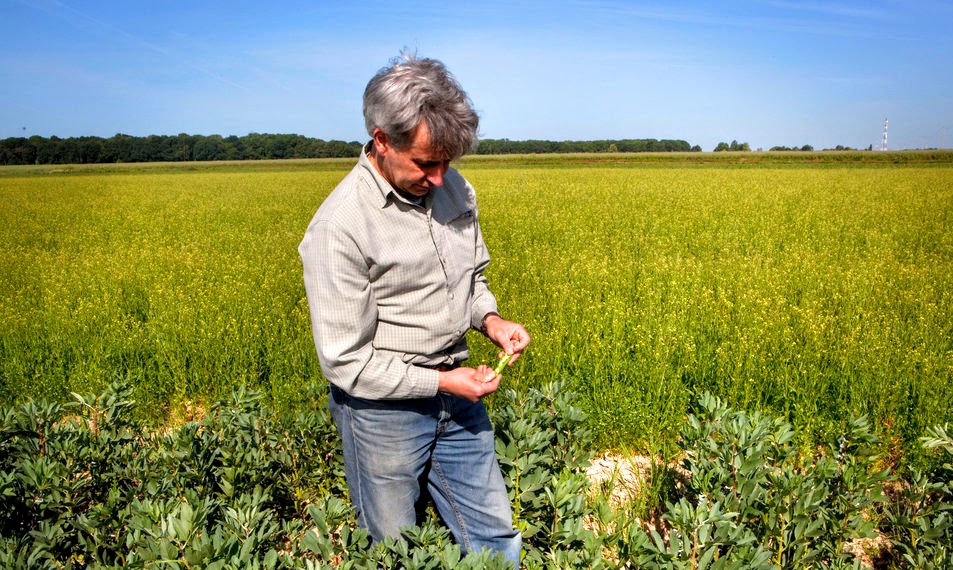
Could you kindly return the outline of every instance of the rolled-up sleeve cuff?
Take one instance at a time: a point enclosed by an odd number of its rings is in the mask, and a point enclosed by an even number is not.
[[[416,398],[431,397],[437,394],[439,386],[439,371],[419,366],[409,366],[407,374],[409,379],[410,393],[406,394],[408,398]]]
[[[496,303],[494,302],[489,302],[485,303],[475,304],[472,310],[471,317],[471,327],[477,330],[481,330],[486,315],[493,313],[499,314]]]

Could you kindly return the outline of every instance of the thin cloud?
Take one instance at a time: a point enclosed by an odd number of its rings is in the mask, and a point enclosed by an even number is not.
[[[882,10],[844,5],[802,4],[779,0],[764,2],[768,6],[790,13],[750,16],[745,13],[728,13],[723,6],[716,4],[699,8],[668,6],[662,8],[619,2],[579,2],[579,8],[601,15],[612,21],[637,20],[664,22],[714,28],[733,27],[747,30],[804,33],[837,37],[875,37],[860,20],[887,20],[890,16]],[[802,17],[793,17],[793,12],[798,12]],[[809,17],[813,13],[818,17]]]
[[[161,55],[217,81],[245,91],[252,91],[248,87],[232,80],[212,70],[188,60],[159,45],[147,41],[127,31],[107,22],[103,21],[62,2],[54,0],[26,1],[20,0],[23,4],[61,19],[77,29],[84,32],[109,37],[113,34],[118,35],[135,45]]]
[[[859,6],[851,4],[808,2],[792,2],[781,0],[770,0],[765,4],[786,10],[815,13],[830,16],[844,17],[852,19],[864,19],[887,20],[891,17],[887,12],[870,5]]]

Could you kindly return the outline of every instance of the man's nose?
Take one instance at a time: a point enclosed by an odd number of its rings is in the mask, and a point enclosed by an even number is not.
[[[434,166],[432,168],[428,169],[426,178],[428,183],[435,187],[443,186],[443,178],[449,167],[449,163],[445,162]]]

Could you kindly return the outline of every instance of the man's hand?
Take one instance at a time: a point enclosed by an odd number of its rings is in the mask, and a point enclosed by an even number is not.
[[[531,338],[527,331],[521,324],[504,319],[495,313],[491,313],[484,318],[484,330],[487,337],[502,350],[497,356],[501,358],[503,354],[512,355],[508,365],[512,365],[519,357],[522,351],[529,345]]]
[[[472,402],[477,402],[484,396],[494,392],[498,389],[501,376],[497,374],[489,367],[481,364],[477,369],[462,367],[439,373],[438,391],[458,396]]]

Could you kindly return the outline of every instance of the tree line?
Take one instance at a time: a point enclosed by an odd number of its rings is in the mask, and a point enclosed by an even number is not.
[[[739,143],[738,141],[732,139],[731,143],[719,142],[713,150],[714,152],[735,151],[747,152],[751,151],[750,145],[746,142]],[[799,147],[795,146],[790,147],[781,145],[777,146],[773,146],[768,150],[773,152],[786,151],[793,151],[812,152],[815,150],[812,145],[806,144]],[[857,149],[848,146],[840,145],[836,145],[836,147],[823,149],[827,151],[831,150],[836,151],[852,151]],[[872,145],[865,150],[872,151]]]
[[[0,140],[0,165],[83,164],[129,162],[162,162],[357,157],[363,146],[362,142],[317,139],[295,134],[268,134],[252,133],[244,136],[190,135],[184,133],[177,135],[153,135],[142,137],[118,134],[108,138],[89,136],[67,138],[34,136],[28,137],[14,137]],[[700,147],[681,140],[635,139],[584,141],[567,141],[484,139],[477,145],[476,154],[586,153],[595,152],[677,152],[701,151]]]
[[[698,145],[692,146],[684,140],[634,139],[610,140],[572,141],[528,140],[520,141],[504,139],[481,139],[474,154],[533,154],[556,153],[590,153],[623,152],[683,152],[702,151]]]
[[[358,157],[363,143],[334,140],[329,141],[292,134],[266,134],[252,133],[244,136],[196,135],[181,134],[173,136],[157,135],[138,137],[122,134],[107,138],[89,136],[65,138],[32,136],[28,138],[8,138],[0,141],[0,164],[9,165],[54,164],[83,164],[129,162],[161,162],[311,158]]]

